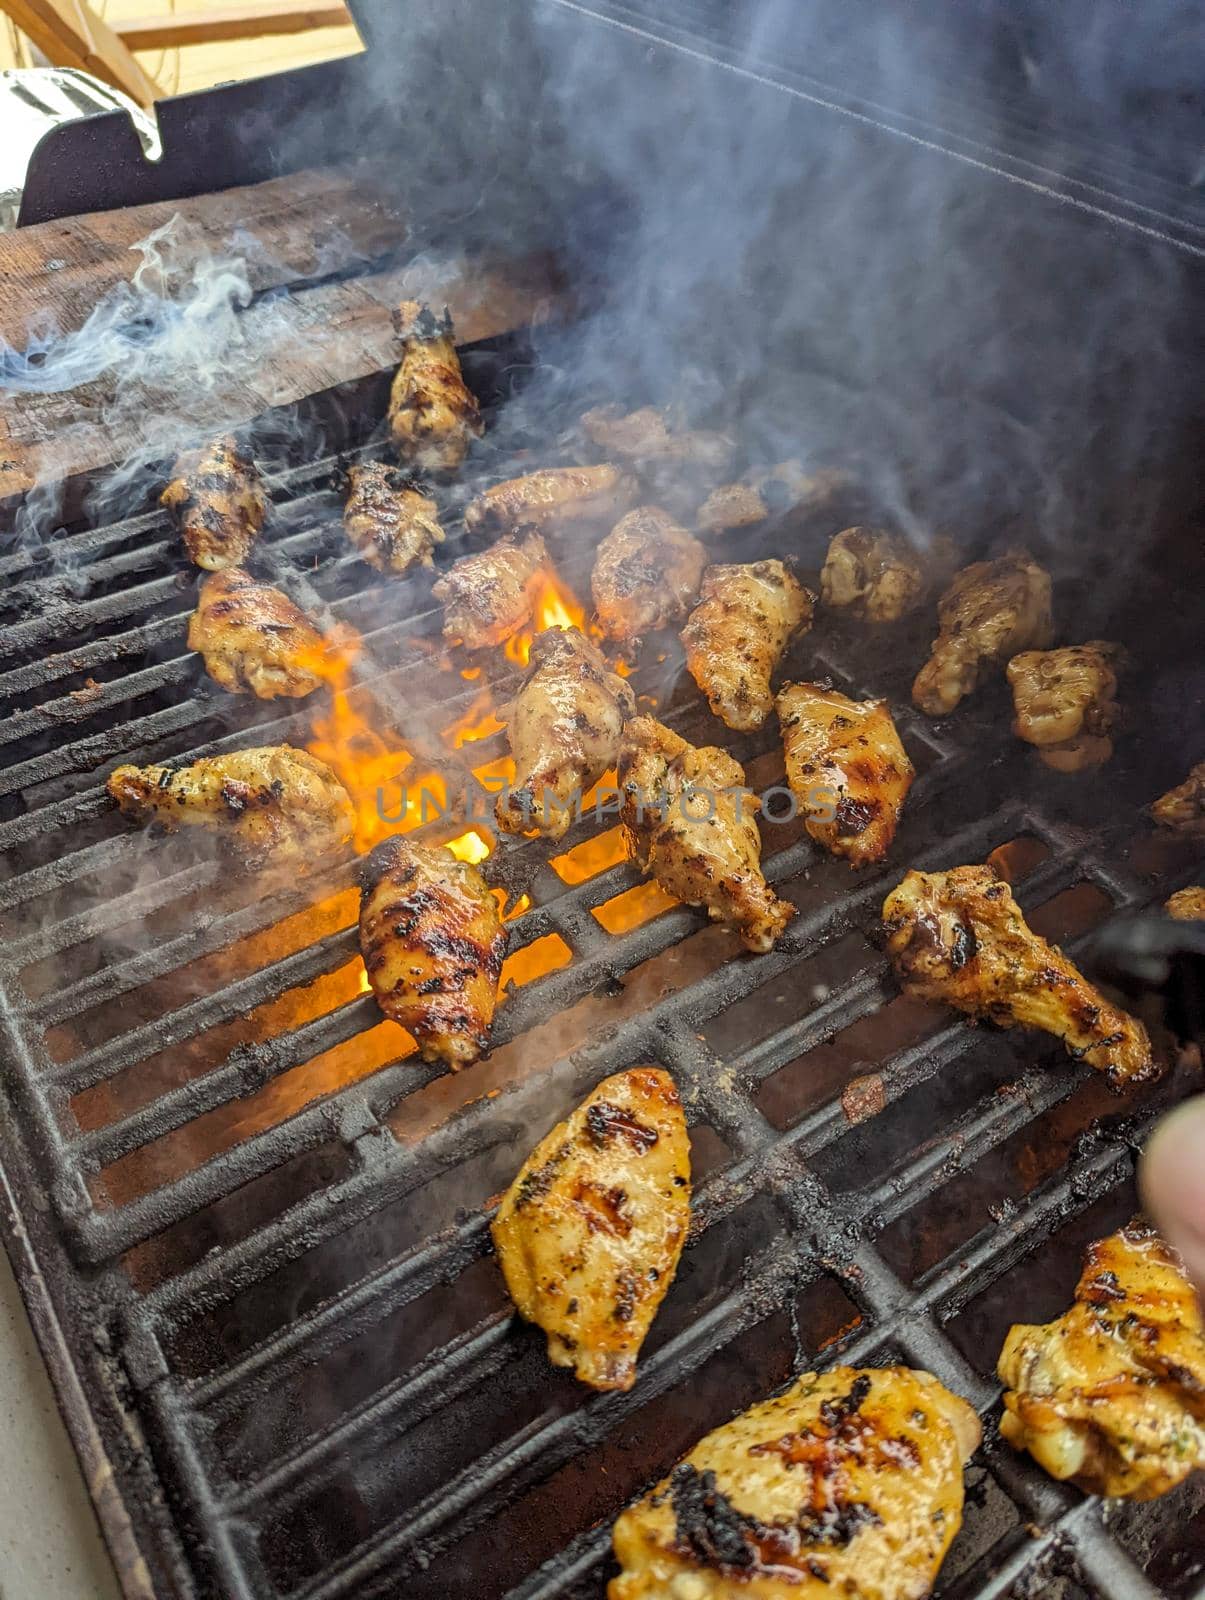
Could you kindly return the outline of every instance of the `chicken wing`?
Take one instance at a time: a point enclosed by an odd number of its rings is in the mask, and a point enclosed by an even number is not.
[[[1072,1308],[1047,1325],[1014,1325],[1007,1336],[996,1369],[1006,1388],[1000,1434],[1018,1450],[1027,1450],[1053,1478],[1073,1480],[1087,1492],[1142,1501],[1164,1494],[1205,1463],[1205,1329],[1198,1300],[1177,1256],[1149,1226],[1136,1222],[1089,1247]]]
[[[1151,805],[1150,810],[1153,820],[1161,826],[1194,836],[1205,833],[1205,761],[1195,764],[1184,782],[1166,793]]]
[[[464,382],[454,340],[451,318],[446,306],[441,320],[428,305],[406,300],[394,311],[394,325],[402,346],[402,358],[392,383],[387,413],[388,425],[400,458],[427,471],[454,470],[461,465],[473,440],[484,432],[477,401]]]
[[[208,675],[233,694],[249,691],[267,701],[278,697],[301,698],[311,693],[323,681],[316,670],[325,651],[324,637],[304,613],[281,591],[259,581],[236,567],[209,575],[201,585],[197,608],[190,621],[187,641],[189,649],[202,654]]]
[[[1164,908],[1173,919],[1187,921],[1205,921],[1205,886],[1198,885],[1184,888],[1172,894],[1165,903]]]
[[[812,514],[823,511],[852,488],[851,480],[843,473],[828,468],[809,474],[798,460],[788,460],[771,467],[752,470],[740,481],[721,485],[710,494],[696,514],[696,526],[700,532],[712,535],[758,524],[772,516],[781,516],[794,511]]]
[[[635,501],[638,486],[632,476],[613,464],[545,469],[491,486],[468,505],[463,516],[467,530],[474,533],[508,533],[531,527],[553,532],[567,526],[608,527]]]
[[[485,550],[458,559],[434,585],[431,593],[445,606],[444,638],[461,641],[467,649],[473,650],[496,646],[511,637],[531,620],[547,553],[541,536],[531,534],[519,541],[506,536]]]
[[[382,462],[364,461],[348,468],[348,496],[342,518],[347,538],[364,561],[376,570],[400,576],[418,565],[433,567],[433,551],[445,538],[435,501],[422,493],[410,476]]]
[[[807,817],[808,833],[833,854],[847,859],[855,867],[882,860],[893,842],[902,808],[915,774],[885,700],[854,701],[823,683],[784,685],[776,702],[783,735],[787,781]]]
[[[682,634],[688,670],[708,700],[714,714],[735,730],[747,731],[761,727],[773,706],[771,679],[793,636],[811,627],[814,597],[780,560],[765,560],[743,565],[712,565],[703,574],[700,602],[689,616]]]
[[[1014,1025],[1035,1026],[1060,1038],[1070,1054],[1104,1072],[1114,1088],[1149,1078],[1156,1070],[1144,1025],[1108,1002],[1058,950],[1028,928],[1007,884],[989,867],[969,865],[931,874],[911,870],[883,904],[883,921],[889,936],[888,949],[904,987],[921,999],[939,1001],[1007,1028]]]
[[[705,547],[658,507],[639,507],[623,516],[598,547],[592,577],[592,592],[599,624],[607,638],[626,642],[681,620],[698,593],[702,575],[708,559]]]
[[[394,835],[378,845],[364,863],[359,923],[360,945],[368,977],[382,1012],[412,1033],[425,1060],[457,1070],[474,1062],[488,1047],[507,940],[498,902],[475,866],[459,861],[443,847],[424,847]]]
[[[532,643],[529,666],[508,718],[508,736],[516,767],[513,786],[496,800],[497,823],[508,833],[535,832],[555,840],[562,838],[573,819],[574,805],[616,762],[622,727],[636,711],[635,693],[625,679],[612,671],[596,645],[576,629],[549,629],[540,633]]]
[[[794,905],[775,896],[760,869],[760,836],[755,818],[757,800],[746,790],[744,768],[725,752],[717,747],[695,748],[652,717],[636,717],[628,723],[621,741],[618,771],[622,815],[631,855],[668,893],[689,904],[705,906],[712,920],[733,925],[747,948],[760,954],[770,950],[795,912]]]
[[[227,435],[200,450],[185,453],[176,461],[176,476],[163,491],[159,500],[174,515],[190,559],[204,570],[217,571],[243,564],[265,522],[269,500],[253,460],[242,450],[233,436]]]
[[[354,815],[350,797],[329,767],[306,751],[285,745],[255,748],[202,759],[182,768],[120,766],[109,775],[106,787],[126,815],[141,823],[157,823],[170,833],[189,825],[219,831],[236,857],[248,868],[271,863],[305,871],[317,857],[335,850],[351,837]]]
[[[1037,747],[1043,763],[1058,771],[1073,772],[1104,764],[1113,754],[1111,734],[1118,720],[1116,672],[1123,654],[1119,646],[1102,640],[1080,646],[1021,653],[1010,660],[1005,673],[1013,693],[1015,716],[1013,731],[1018,737]]]
[[[501,1202],[491,1230],[507,1288],[520,1314],[546,1332],[549,1358],[554,1365],[572,1368],[579,1381],[599,1390],[629,1390],[635,1382],[637,1355],[676,1271],[690,1222],[690,1152],[686,1122],[672,1078],[660,1068],[640,1067],[611,1076],[535,1147]]]
[[[832,539],[821,574],[821,596],[826,607],[849,610],[850,614],[875,624],[894,622],[915,608],[921,599],[925,584],[921,564],[916,552],[904,541],[878,528],[855,526],[838,533]]]
[[[1052,638],[1050,575],[1023,552],[1010,554],[996,560],[976,563],[959,572],[938,603],[940,636],[933,642],[931,659],[918,673],[913,688],[914,703],[927,714],[938,717],[953,711],[963,698],[977,687],[981,667],[1001,664],[1022,650],[1047,648]]]
[[[670,1475],[620,1516],[613,1531],[614,1552],[623,1572],[608,1585],[608,1600],[832,1600],[919,1600],[930,1594],[943,1559],[962,1522],[964,1465],[980,1442],[981,1430],[975,1411],[926,1372],[900,1367],[861,1369],[837,1366],[822,1374],[806,1373],[781,1395],[755,1405],[701,1440]]]
[[[582,429],[589,441],[612,457],[630,462],[636,466],[653,462],[672,462],[699,467],[719,477],[731,466],[736,451],[732,439],[718,431],[677,429],[669,413],[650,406],[625,414],[615,405],[588,410],[581,418]]]

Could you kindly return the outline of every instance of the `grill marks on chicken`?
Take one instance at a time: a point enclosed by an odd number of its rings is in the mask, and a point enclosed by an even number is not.
[[[416,845],[394,835],[377,846],[364,863],[359,926],[361,952],[372,988],[382,1012],[412,1033],[425,1060],[457,1070],[474,1062],[488,1047],[507,939],[497,900],[475,866],[459,861],[444,848]]]
[[[159,501],[174,515],[190,559],[204,570],[218,571],[243,564],[265,523],[269,500],[254,462],[230,434],[199,450],[185,453],[176,461],[176,476],[163,491]]]
[[[428,305],[406,300],[394,311],[394,325],[402,347],[402,358],[392,383],[387,415],[388,425],[399,456],[405,461],[427,471],[453,471],[461,465],[473,440],[484,432],[477,401],[465,384],[455,346],[451,318],[446,306],[441,319]]]
[[[697,595],[708,557],[705,547],[660,508],[643,506],[625,514],[598,547],[591,583],[598,621],[607,638],[627,642],[682,620]]]
[[[504,1197],[491,1230],[507,1288],[521,1316],[545,1330],[551,1363],[573,1369],[577,1379],[599,1390],[628,1390],[635,1381],[637,1355],[674,1275],[690,1224],[690,1159],[686,1121],[671,1077],[659,1068],[641,1067],[611,1076],[535,1147]]]
[[[839,1365],[822,1374],[806,1373],[781,1395],[759,1403],[701,1440],[663,1481],[617,1519],[612,1545],[623,1572],[608,1585],[609,1600],[730,1600],[746,1593],[758,1600],[823,1600],[842,1594],[865,1600],[917,1600],[930,1593],[942,1561],[962,1522],[963,1467],[980,1441],[981,1427],[973,1409],[926,1372],[900,1367],[857,1369]]]
[[[919,558],[904,540],[877,528],[855,526],[834,535],[821,574],[821,596],[826,607],[847,610],[851,615],[875,624],[894,622],[915,608],[921,599],[925,585]]]
[[[712,565],[704,571],[700,602],[691,614],[682,633],[689,672],[708,700],[713,713],[733,729],[745,731],[761,727],[773,706],[771,679],[793,636],[811,627],[813,597],[781,560],[765,560],[743,565]]]
[[[1069,773],[1104,764],[1113,754],[1112,733],[1120,716],[1116,701],[1117,671],[1123,657],[1120,646],[1104,641],[1094,641],[1084,645],[1018,654],[1008,663],[1006,674],[1013,693],[1015,713],[1013,731],[1018,737],[1038,748],[1042,761],[1055,770]]]
[[[883,920],[889,936],[888,949],[905,989],[922,999],[939,1001],[1004,1027],[1019,1025],[1039,1028],[1061,1039],[1069,1053],[1105,1073],[1114,1088],[1151,1077],[1156,1070],[1147,1032],[1141,1023],[1108,1002],[1058,950],[1028,928],[1007,884],[988,867],[970,865],[933,873],[910,871],[883,904]]]
[[[444,635],[449,641],[459,640],[469,650],[488,648],[503,643],[531,621],[543,566],[548,556],[542,537],[533,533],[519,541],[506,536],[487,549],[461,558],[433,586],[432,593],[445,607]]]
[[[304,613],[280,590],[258,581],[239,568],[212,574],[202,582],[197,607],[188,625],[188,648],[202,654],[208,674],[231,694],[250,692],[264,701],[280,697],[301,698],[311,693],[323,681],[315,669],[326,647],[322,634]]]
[[[889,850],[896,833],[902,808],[915,774],[885,700],[854,701],[823,683],[787,684],[778,694],[777,707],[783,734],[787,781],[808,816],[807,832],[833,854],[848,859],[854,868],[881,860]]]
[[[445,538],[435,501],[422,493],[412,478],[383,462],[365,461],[348,468],[348,496],[342,517],[347,538],[363,560],[377,571],[399,576],[419,565],[433,567],[433,551]]]
[[[509,715],[508,737],[515,764],[514,785],[496,801],[495,814],[500,827],[512,834],[534,831],[554,840],[562,838],[573,819],[574,805],[616,762],[622,728],[637,709],[634,692],[625,679],[612,671],[596,645],[575,628],[542,631],[533,641],[528,670]]]
[[[1153,803],[1150,808],[1152,818],[1158,825],[1193,836],[1205,833],[1205,761],[1195,764],[1184,782],[1170,790]]]
[[[1022,551],[971,565],[959,572],[938,603],[940,635],[933,643],[931,660],[919,671],[913,686],[913,702],[927,715],[942,716],[952,712],[964,697],[975,690],[982,667],[1000,665],[1022,650],[1044,650],[1051,642],[1051,585],[1048,573]]]
[[[1014,1325],[1006,1337],[997,1371],[1006,1388],[1001,1433],[1015,1448],[1028,1451],[1055,1479],[1071,1479],[1087,1492],[1142,1501],[1164,1494],[1205,1463],[1205,1333],[1199,1303],[1176,1255],[1151,1228],[1135,1222],[1089,1248],[1071,1309],[1047,1325]]]
[[[106,788],[125,814],[140,823],[156,823],[171,832],[189,826],[209,828],[219,834],[242,865],[249,868],[270,863],[307,871],[317,857],[335,851],[351,838],[354,814],[350,797],[329,767],[306,751],[283,745],[255,748],[202,759],[182,768],[120,766],[108,777]]]
[[[496,484],[475,498],[464,511],[465,526],[471,533],[512,533],[529,527],[552,533],[569,526],[608,527],[637,499],[637,484],[631,475],[613,464],[545,469]]]
[[[670,894],[690,905],[705,906],[712,920],[732,925],[748,949],[763,954],[771,949],[795,911],[794,905],[777,897],[766,882],[760,868],[760,837],[755,818],[758,801],[746,789],[743,767],[719,747],[694,747],[651,717],[637,717],[628,723],[621,742],[618,771],[622,817],[632,858]]]

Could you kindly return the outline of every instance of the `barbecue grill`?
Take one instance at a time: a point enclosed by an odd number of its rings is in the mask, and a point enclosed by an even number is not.
[[[875,108],[744,53],[709,6],[651,20],[621,7],[541,7],[555,30],[585,30],[603,82],[687,73],[712,92],[843,130],[901,181],[934,163],[975,161],[967,203],[1017,244],[1009,304],[1047,290],[1053,264],[1077,263],[1051,316],[1020,328],[1000,390],[1030,406],[1080,337],[1084,285],[1175,288],[1165,342],[1146,377],[1120,362],[1083,401],[1114,417],[1125,396],[1161,394],[1157,455],[1137,461],[1087,426],[1060,435],[1070,460],[1060,517],[1026,532],[1056,572],[1055,617],[1141,648],[1122,691],[1134,721],[1105,777],[1060,778],[1012,738],[1002,685],[936,724],[907,708],[930,617],[877,634],[827,618],[793,648],[782,672],[889,697],[918,776],[888,863],[855,876],[787,818],[763,823],[765,874],[799,913],[772,955],[743,955],[734,936],[652,890],[624,860],[613,817],[588,813],[555,845],[499,836],[465,798],[506,769],[498,716],[522,666],[502,649],[480,662],[443,651],[428,575],[387,584],[351,556],[339,528],[341,470],[377,452],[390,362],[377,327],[403,286],[451,301],[488,434],[462,476],[438,489],[449,537],[440,566],[470,548],[457,513],[485,483],[574,457],[567,425],[600,398],[641,403],[581,355],[606,340],[596,256],[613,171],[561,222],[567,274],[497,266],[508,202],[474,221],[475,252],[449,267],[442,219],[409,216],[405,249],[355,177],[318,187],[359,244],[342,264],[271,269],[251,310],[312,343],[349,293],[368,303],[363,343],[242,400],[274,509],[256,564],[318,621],[355,630],[362,645],[338,692],[283,706],[221,695],[184,647],[194,579],[151,492],[166,473],[121,411],[111,457],[80,422],[61,495],[18,496],[72,396],[30,397],[4,451],[12,539],[2,556],[0,810],[6,1239],[125,1588],[132,1597],[600,1597],[614,1515],[705,1432],[816,1363],[904,1361],[930,1370],[983,1413],[986,1439],[970,1471],[966,1521],[939,1580],[942,1596],[1185,1597],[1203,1592],[1201,1485],[1193,1480],[1153,1507],[1109,1508],[1053,1481],[998,1440],[995,1359],[1010,1322],[1046,1320],[1067,1305],[1083,1246],[1133,1213],[1135,1155],[1153,1118],[1192,1085],[1183,1068],[1119,1097],[1049,1038],[986,1030],[900,995],[877,940],[878,906],[904,870],[990,860],[1011,880],[1032,927],[1087,960],[1095,930],[1201,877],[1191,843],[1156,836],[1141,810],[1199,756],[1185,736],[1200,719],[1191,529],[1201,501],[1188,437],[1190,287],[1201,222],[1167,176],[1161,197],[1090,141],[1038,184],[1034,128],[984,154],[955,125],[938,148],[907,107]],[[507,895],[511,945],[491,1055],[454,1078],[422,1063],[364,990],[351,866],[290,886],[232,877],[196,842],[131,834],[103,796],[103,777],[118,762],[178,759],[285,740],[355,755],[360,844],[393,825],[490,853],[483,870]],[[649,1061],[673,1073],[690,1119],[696,1194],[690,1242],[628,1394],[588,1394],[545,1360],[542,1336],[513,1318],[488,1247],[491,1207],[534,1142],[607,1074]],[[741,418],[748,464],[785,442],[780,398],[832,356],[820,334],[779,320],[728,389],[703,394],[703,421]],[[710,717],[668,637],[636,662],[632,685],[685,738],[728,747],[760,791],[784,782],[776,730],[733,736]],[[828,503],[717,542],[718,560],[793,553],[813,572],[833,531],[858,517],[905,514],[863,455]],[[145,173],[98,122],[61,128],[41,152],[29,216],[58,215],[48,176],[89,138],[113,204],[164,199],[163,174]],[[948,522],[975,486],[945,459],[912,462],[918,496],[969,559],[1016,526],[1014,502]],[[924,329],[907,330],[881,363],[884,386],[913,373],[907,404],[930,391]],[[805,224],[779,216],[746,268],[752,285],[800,257]],[[312,128],[239,177],[305,188],[281,173],[314,150]],[[588,592],[589,552],[566,549],[553,604],[571,608]],[[1124,539],[1135,553],[1123,584],[1103,582],[1101,548]],[[425,823],[403,809],[422,782],[448,806]],[[731,380],[733,351],[710,319],[708,357]],[[977,350],[940,382],[971,392]],[[837,441],[794,440],[819,465]],[[142,450],[114,493],[111,467]],[[222,100],[187,116],[220,121]],[[760,406],[749,373],[770,375]]]

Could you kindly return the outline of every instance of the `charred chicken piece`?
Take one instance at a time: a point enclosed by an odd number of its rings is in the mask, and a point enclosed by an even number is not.
[[[634,501],[638,492],[634,478],[614,464],[595,465],[545,469],[491,486],[468,505],[463,516],[467,530],[474,533],[506,533],[532,527],[551,532],[569,526],[609,527]]]
[[[1173,893],[1165,903],[1165,910],[1174,919],[1184,921],[1205,921],[1205,886],[1190,886]]]
[[[254,463],[230,434],[199,450],[185,453],[176,461],[176,476],[163,491],[159,501],[174,515],[190,559],[204,570],[217,571],[243,564],[265,522],[269,501]]]
[[[1043,763],[1056,770],[1069,773],[1104,764],[1113,754],[1112,732],[1118,720],[1117,671],[1123,654],[1119,646],[1105,641],[1093,641],[1085,645],[1021,653],[1008,662],[1006,674],[1013,693],[1015,716],[1013,731],[1020,738],[1037,747]]]
[[[822,511],[852,487],[851,480],[843,473],[828,468],[808,474],[797,459],[748,472],[741,481],[721,485],[710,494],[697,513],[696,526],[702,534],[715,534],[756,525],[772,516],[781,516],[797,511],[810,514]]]
[[[811,627],[813,597],[781,560],[765,560],[743,565],[712,565],[704,571],[700,601],[689,617],[682,634],[689,672],[708,700],[713,713],[733,729],[747,731],[761,727],[773,706],[771,679],[793,636]]]
[[[305,871],[316,857],[334,851],[351,838],[354,816],[350,797],[329,767],[306,751],[285,745],[255,748],[202,759],[182,768],[120,766],[111,773],[105,787],[126,815],[141,823],[155,823],[172,832],[190,825],[219,831],[235,856],[248,869],[269,863]]]
[[[915,774],[885,700],[855,701],[822,683],[784,685],[776,701],[783,734],[787,780],[808,818],[806,825],[809,834],[836,856],[845,857],[854,868],[883,859],[893,842],[902,808]]]
[[[760,867],[760,837],[755,818],[757,800],[746,790],[744,768],[719,747],[695,748],[655,719],[639,716],[628,723],[621,742],[618,770],[622,817],[632,858],[670,894],[691,905],[705,906],[712,920],[732,925],[748,949],[761,954],[771,950],[796,908],[776,896],[765,880]]]
[[[475,650],[497,646],[514,635],[531,620],[547,554],[543,539],[535,533],[518,541],[507,536],[485,550],[463,557],[454,563],[432,588],[433,596],[444,604],[445,616],[443,634],[448,641],[460,640],[466,649]]]
[[[850,614],[874,624],[894,622],[915,608],[924,591],[924,579],[919,557],[903,539],[872,527],[855,526],[834,535],[821,574],[821,596],[826,607],[849,610]]]
[[[401,576],[418,565],[433,567],[433,551],[445,538],[435,501],[422,493],[413,478],[383,462],[365,461],[348,468],[348,496],[342,517],[347,538],[364,561],[375,570]]]
[[[705,547],[658,507],[640,507],[624,515],[598,547],[592,577],[592,593],[600,626],[608,638],[626,642],[681,620],[698,593],[707,558]]]
[[[1151,1077],[1155,1070],[1149,1038],[1142,1024],[1107,1001],[1058,950],[1028,928],[1008,886],[990,867],[969,865],[934,873],[911,871],[883,903],[883,920],[889,936],[888,949],[904,988],[921,999],[939,1001],[1003,1027],[1018,1025],[1037,1027],[1061,1039],[1070,1054],[1104,1073],[1116,1088]]]
[[[316,626],[285,594],[236,568],[209,575],[201,585],[197,609],[189,622],[188,648],[202,654],[208,674],[231,694],[249,691],[264,701],[280,697],[301,698],[311,693],[322,681],[317,671],[326,643]]]
[[[981,1430],[975,1411],[926,1372],[900,1367],[858,1369],[839,1365],[822,1374],[806,1373],[781,1395],[755,1405],[701,1440],[663,1481],[619,1517],[612,1544],[622,1571],[608,1586],[609,1600],[823,1600],[841,1595],[858,1600],[917,1600],[931,1593],[942,1561],[962,1522],[964,1465],[980,1442]]]
[[[582,797],[616,762],[623,724],[636,713],[635,694],[625,679],[612,671],[596,645],[576,629],[552,629],[541,632],[532,643],[529,666],[509,716],[508,735],[516,769],[513,787],[497,799],[495,810],[498,823],[508,834],[535,832],[555,840],[563,837],[573,817],[573,799]]]
[[[598,1390],[628,1390],[635,1383],[638,1352],[674,1276],[690,1222],[690,1158],[686,1122],[672,1078],[660,1068],[641,1067],[611,1076],[535,1147],[502,1201],[491,1230],[507,1289],[521,1315],[545,1331],[552,1364],[573,1369],[578,1380]]]
[[[394,311],[394,326],[402,346],[402,358],[392,384],[386,420],[399,456],[405,461],[427,471],[453,471],[461,465],[473,440],[484,432],[477,401],[464,382],[455,346],[451,318],[446,306],[441,319],[427,305],[407,300]]]
[[[1008,1333],[998,1363],[998,1375],[1006,1386],[1000,1432],[1016,1449],[1027,1450],[1053,1478],[1073,1480],[1087,1492],[1145,1502],[1165,1493],[1205,1463],[1205,1335],[1199,1303],[1176,1254],[1147,1226],[1137,1221],[1089,1248],[1071,1309],[1047,1325],[1014,1325]]]
[[[507,939],[498,903],[475,866],[459,861],[443,847],[424,847],[394,835],[378,845],[364,863],[359,923],[360,945],[368,976],[381,1011],[413,1034],[425,1061],[447,1065],[454,1071],[473,1063],[488,1047]]]
[[[938,603],[940,634],[933,644],[931,660],[918,673],[913,689],[913,702],[927,715],[940,716],[950,713],[977,685],[981,667],[1000,665],[1022,650],[1047,648],[1052,638],[1050,577],[1027,553],[1012,553],[996,560],[976,563],[959,572]]]
[[[1184,782],[1166,793],[1150,806],[1151,817],[1158,825],[1194,836],[1205,833],[1205,760],[1195,765]]]

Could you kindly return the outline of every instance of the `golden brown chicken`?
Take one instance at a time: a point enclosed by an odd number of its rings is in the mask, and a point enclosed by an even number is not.
[[[173,513],[190,559],[204,570],[217,571],[243,564],[265,522],[269,501],[254,462],[229,434],[198,450],[185,453],[175,463],[176,476],[163,491],[159,501]]]
[[[496,646],[514,635],[531,620],[547,555],[543,539],[536,533],[519,540],[504,537],[487,549],[458,559],[434,585],[431,593],[445,606],[444,635],[447,640],[460,640],[467,649],[474,650]]]
[[[264,701],[279,697],[302,698],[318,687],[322,679],[318,671],[327,645],[317,627],[285,594],[236,568],[209,575],[201,585],[197,608],[190,621],[187,641],[189,649],[202,654],[208,675],[233,694],[249,691]]]
[[[940,635],[933,643],[931,660],[918,673],[912,690],[917,707],[932,717],[948,714],[976,687],[982,667],[1001,665],[1022,650],[1047,648],[1052,638],[1050,575],[1023,551],[991,561],[975,563],[958,573],[938,603]]]
[[[1165,903],[1165,909],[1173,919],[1185,921],[1205,921],[1205,886],[1190,886],[1173,893]]]
[[[859,1369],[837,1366],[824,1373],[807,1372],[778,1397],[759,1403],[702,1439],[664,1480],[620,1516],[613,1531],[614,1552],[623,1572],[608,1585],[608,1600],[847,1600],[920,1600],[931,1593],[942,1561],[962,1522],[964,1465],[979,1444],[982,1429],[973,1409],[926,1372],[902,1367]]]
[[[545,469],[492,486],[469,504],[464,513],[465,528],[474,533],[506,533],[532,527],[551,533],[568,527],[607,528],[635,501],[638,486],[630,474],[611,464]]]
[[[731,466],[736,447],[730,437],[715,431],[677,428],[671,413],[649,406],[626,414],[617,406],[604,406],[587,411],[581,418],[582,429],[589,441],[612,457],[628,461],[637,466],[653,462],[671,462],[699,467],[719,477]]]
[[[641,1066],[605,1079],[583,1103],[535,1147],[502,1200],[491,1231],[509,1294],[522,1316],[546,1332],[549,1360],[597,1390],[628,1390],[635,1383],[637,1355],[675,1273],[690,1223],[690,1148],[685,1118],[672,1078],[662,1069]]]
[[[708,558],[705,547],[676,523],[665,511],[655,507],[640,507],[624,515],[598,547],[592,577],[592,592],[599,624],[607,638],[627,642],[683,619],[696,596]]]
[[[532,644],[528,670],[508,717],[508,738],[516,766],[512,787],[498,798],[495,808],[498,824],[508,833],[534,832],[555,840],[562,838],[573,819],[575,803],[615,764],[623,724],[636,713],[635,693],[625,679],[612,671],[596,645],[576,628],[541,631]]]
[[[934,873],[911,871],[883,903],[883,921],[889,935],[888,949],[904,988],[921,999],[939,1001],[1003,1027],[1018,1025],[1037,1027],[1061,1039],[1070,1054],[1106,1074],[1114,1088],[1145,1079],[1155,1072],[1150,1042],[1143,1024],[1109,1003],[1058,950],[1028,928],[1007,884],[988,866],[969,865]]]
[[[821,574],[821,596],[826,607],[849,610],[850,614],[874,624],[894,622],[915,608],[924,593],[924,578],[919,558],[906,541],[877,528],[858,526],[839,531],[832,539]]]
[[[697,513],[696,524],[699,532],[712,535],[755,525],[771,517],[800,511],[809,515],[824,511],[852,488],[851,480],[843,473],[829,469],[807,474],[798,460],[788,460],[771,467],[752,470],[740,481],[721,485],[710,494]]]
[[[1151,805],[1150,810],[1153,820],[1161,826],[1193,836],[1205,833],[1205,761],[1195,764],[1184,782],[1166,793]]]
[[[1022,653],[1010,659],[1005,673],[1013,693],[1015,713],[1013,733],[1038,748],[1042,762],[1058,771],[1069,773],[1104,764],[1113,754],[1112,734],[1120,713],[1116,703],[1117,671],[1122,655],[1121,647],[1105,641],[1093,641],[1085,645]]]
[[[622,817],[632,858],[670,894],[691,905],[705,906],[712,920],[732,925],[748,949],[763,954],[771,949],[796,910],[792,904],[777,897],[764,879],[760,865],[760,836],[755,817],[758,802],[745,787],[745,774],[740,764],[718,747],[695,748],[655,719],[639,716],[628,723],[621,742],[618,770]]]
[[[157,823],[169,832],[192,826],[214,829],[245,867],[276,864],[305,871],[317,857],[334,851],[350,839],[355,814],[348,794],[329,767],[306,751],[285,745],[255,748],[202,759],[182,768],[120,766],[110,774],[106,787],[126,815],[141,823]]]
[[[363,560],[376,570],[400,576],[419,565],[432,567],[434,550],[445,538],[435,501],[422,493],[409,475],[378,461],[366,461],[350,466],[347,476],[348,494],[342,519],[347,538]]]
[[[764,560],[742,565],[712,565],[703,574],[700,602],[690,614],[682,634],[688,670],[708,700],[713,713],[732,729],[746,731],[761,727],[773,706],[771,679],[792,638],[811,627],[814,598],[781,560]]]
[[[1205,1335],[1199,1302],[1177,1256],[1148,1225],[1136,1222],[1089,1247],[1072,1308],[1047,1325],[1014,1325],[998,1358],[998,1375],[1006,1386],[1000,1434],[1019,1450],[1027,1450],[1055,1479],[1071,1479],[1087,1492],[1145,1502],[1169,1491],[1205,1462]]]
[[[473,440],[484,432],[477,401],[465,383],[455,345],[451,318],[446,306],[441,319],[428,305],[406,300],[394,311],[394,326],[402,347],[402,358],[392,383],[387,413],[388,425],[399,456],[408,463],[428,471],[453,470],[461,465]]]
[[[363,865],[359,930],[361,951],[370,983],[382,1012],[412,1033],[425,1060],[457,1070],[474,1062],[488,1048],[507,940],[498,902],[475,866],[458,860],[446,849],[413,844],[394,835],[377,846]]]
[[[833,854],[848,859],[854,868],[883,859],[893,842],[902,808],[915,774],[885,700],[854,701],[823,683],[784,685],[776,702],[783,735],[787,780],[805,815],[808,833]]]

